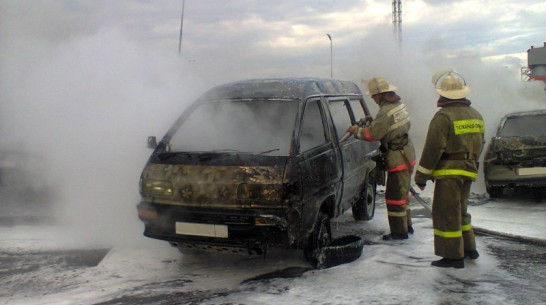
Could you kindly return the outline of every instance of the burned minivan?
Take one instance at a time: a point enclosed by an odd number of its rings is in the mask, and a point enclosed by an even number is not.
[[[546,110],[531,111],[511,113],[504,116],[499,123],[496,134],[491,140],[486,151],[484,162],[484,169],[486,189],[490,197],[494,198],[502,196],[504,188],[533,188],[537,190],[546,186]]]
[[[240,81],[215,87],[204,94],[185,110],[159,142],[152,136],[147,141],[154,150],[142,172],[140,180],[141,201],[138,205],[138,215],[145,225],[144,236],[168,241],[183,252],[189,249],[264,255],[269,247],[299,248],[304,250],[305,257],[312,263],[317,250],[328,245],[331,240],[330,220],[351,209],[356,220],[370,220],[374,216],[376,184],[372,173],[376,163],[368,158],[378,147],[378,143],[370,143],[345,136],[348,127],[358,122],[370,122],[371,116],[361,92],[353,82],[328,79],[299,78]]]

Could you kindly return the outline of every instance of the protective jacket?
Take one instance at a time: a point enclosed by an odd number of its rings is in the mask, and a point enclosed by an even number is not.
[[[478,160],[482,150],[484,142],[484,122],[482,117],[475,109],[470,106],[471,102],[466,99],[452,100],[440,98],[437,106],[442,107],[435,115],[430,123],[425,144],[415,177],[415,183],[425,185],[427,180],[457,177],[470,180],[475,180],[477,176],[478,164]]]
[[[409,230],[413,231],[411,223],[411,211],[408,203],[410,182],[410,178],[413,168],[416,163],[414,147],[408,135],[410,127],[410,118],[405,104],[400,102],[400,97],[396,96],[391,100],[382,99],[379,104],[380,108],[375,119],[372,122],[369,127],[359,127],[354,131],[355,137],[368,141],[380,141],[381,145],[380,149],[386,156],[385,166],[388,173],[385,195],[385,199],[390,230],[391,232],[390,236],[398,236],[398,238],[407,238]]]
[[[358,127],[354,133],[356,138],[371,142],[376,141],[380,141],[383,152],[386,153],[386,168],[388,172],[400,171],[408,169],[416,164],[414,147],[408,135],[410,127],[410,119],[406,105],[400,102],[400,98],[393,101],[382,100],[380,103],[380,108],[375,119],[372,122],[369,127]]]

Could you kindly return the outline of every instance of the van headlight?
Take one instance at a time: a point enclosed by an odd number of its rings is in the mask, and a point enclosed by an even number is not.
[[[159,180],[141,179],[141,189],[142,195],[160,195],[169,196],[173,194],[173,186],[171,181],[165,180]]]

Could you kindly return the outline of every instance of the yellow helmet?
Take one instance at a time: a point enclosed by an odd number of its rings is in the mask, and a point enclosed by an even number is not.
[[[458,73],[451,69],[445,69],[437,72],[433,75],[432,81],[435,86],[437,92],[442,96],[449,99],[460,99],[464,98],[469,94],[470,90],[465,81],[463,77]],[[438,81],[440,83],[438,86]]]
[[[367,94],[371,96],[373,95],[382,93],[387,92],[396,91],[398,88],[395,86],[388,83],[385,78],[381,77],[376,77],[378,78],[373,78],[367,81],[367,88],[368,86]]]

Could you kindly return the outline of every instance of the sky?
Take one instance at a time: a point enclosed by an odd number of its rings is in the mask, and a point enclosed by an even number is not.
[[[308,75],[328,77],[330,70],[330,45],[327,33],[332,36],[334,75],[347,77],[366,76],[381,72],[390,75],[389,67],[367,71],[350,71],[352,67],[375,67],[374,61],[384,65],[398,55],[387,50],[393,48],[418,50],[433,64],[447,58],[473,58],[499,61],[500,65],[526,65],[526,50],[531,46],[541,46],[545,39],[546,29],[544,19],[546,4],[541,0],[461,1],[428,1],[424,0],[402,1],[402,39],[400,44],[393,33],[391,1],[368,0],[360,1],[222,1],[218,0],[200,1],[189,0],[129,1],[85,1],[51,0],[24,1],[2,0],[2,40],[16,43],[2,52],[4,57],[19,53],[27,46],[38,44],[42,47],[24,51],[38,57],[62,51],[62,47],[89,37],[102,37],[106,43],[107,33],[114,32],[121,36],[102,47],[119,52],[118,56],[129,55],[127,50],[115,49],[124,40],[134,43],[135,47],[166,56],[178,56],[178,50],[182,4],[185,3],[181,58],[199,68],[203,74],[223,72],[220,82],[231,78]],[[383,49],[387,52],[375,54],[366,51]]]
[[[546,100],[543,82],[521,82],[520,68],[527,65],[525,52],[532,46],[542,46],[546,39],[546,3],[542,0],[462,1],[402,1],[402,31],[399,37],[392,30],[392,1],[365,0],[361,1],[253,1],[185,0],[181,52],[178,51],[183,0],[123,1],[36,0],[32,1],[0,0],[0,149],[34,150],[43,154],[49,167],[46,178],[59,188],[59,204],[68,221],[81,224],[82,230],[91,227],[102,236],[121,220],[129,222],[120,237],[130,236],[139,226],[135,206],[138,201],[138,177],[150,152],[146,147],[146,136],[161,136],[175,119],[199,94],[217,84],[248,78],[286,77],[331,77],[354,81],[365,91],[362,80],[382,75],[399,88],[398,94],[408,106],[412,120],[411,135],[419,155],[430,119],[437,110],[435,105],[438,97],[430,80],[436,70],[451,67],[462,74],[471,89],[469,98],[486,120],[486,138],[490,138],[500,118],[508,112],[544,108]],[[373,114],[378,108],[366,97]],[[475,183],[477,191],[484,191],[481,183]]]

